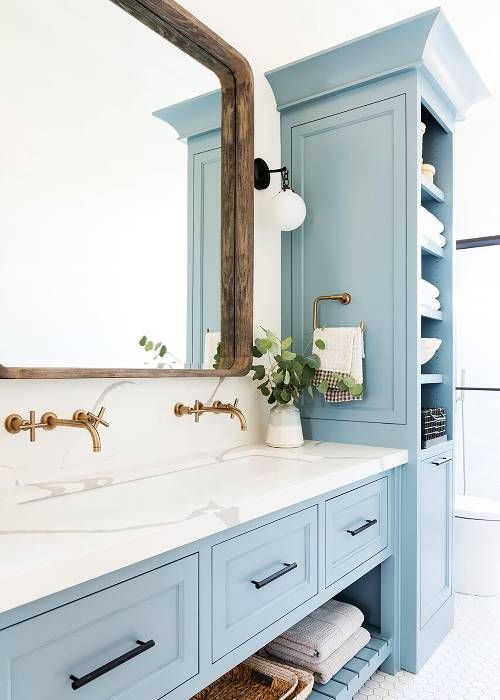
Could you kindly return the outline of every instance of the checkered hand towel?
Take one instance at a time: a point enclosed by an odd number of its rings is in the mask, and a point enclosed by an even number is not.
[[[336,376],[339,372],[341,376],[353,378],[357,384],[363,384],[363,366],[364,350],[363,333],[360,327],[323,328],[314,330],[314,341],[321,340],[325,343],[325,350],[314,348],[321,360],[321,368],[316,371],[313,383],[316,387],[324,380],[328,380],[328,388],[324,398],[328,402],[335,403],[362,399],[362,396],[354,396],[347,390],[338,389],[338,380]]]

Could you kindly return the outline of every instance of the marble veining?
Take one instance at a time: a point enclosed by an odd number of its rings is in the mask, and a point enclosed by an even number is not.
[[[123,473],[91,475],[35,485],[42,497],[26,498],[26,485],[0,494],[0,560],[9,564],[0,570],[0,612],[198,540],[234,526],[271,513],[406,463],[406,450],[307,441],[304,447],[293,450],[278,450],[261,445],[250,448],[236,448],[191,460],[188,465],[175,462]]]

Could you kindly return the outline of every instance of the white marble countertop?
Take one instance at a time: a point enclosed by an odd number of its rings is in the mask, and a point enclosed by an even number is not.
[[[301,448],[290,450],[274,449],[263,446],[231,450],[219,456],[197,460],[181,467],[169,466],[124,474],[101,475],[52,484],[41,484],[0,492],[0,613],[118,569],[196,541],[207,536],[407,463],[406,450],[309,441]]]

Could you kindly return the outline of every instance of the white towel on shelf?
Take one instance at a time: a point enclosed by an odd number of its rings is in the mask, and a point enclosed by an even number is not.
[[[204,346],[204,354],[203,369],[213,369],[214,361],[215,363],[214,356],[216,355],[219,343],[221,342],[221,332],[212,332],[207,330],[205,335]]]
[[[444,235],[440,233],[436,233],[431,231],[425,231],[420,233],[420,239],[423,244],[427,243],[434,246],[438,248],[443,248],[446,244],[446,239]]]
[[[321,363],[321,370],[328,372],[339,372],[350,376],[359,384],[363,384],[363,374],[362,361],[364,354],[363,332],[359,326],[353,327],[337,327],[319,328],[314,331],[314,341],[321,339],[325,344],[325,350],[319,350],[314,343],[314,352],[319,356]]]
[[[422,307],[425,308],[433,310],[438,310],[441,308],[441,304],[439,300],[440,299],[434,299],[426,298],[422,300]]]
[[[277,638],[266,647],[269,652],[279,657],[280,650],[287,650],[296,654],[296,658],[305,663],[312,659],[318,662],[327,658],[340,647],[354,632],[360,628],[364,620],[363,613],[356,607],[350,604],[334,600],[330,601],[311,613]]]
[[[426,234],[433,233],[442,234],[445,228],[442,222],[422,205],[419,206],[418,225],[419,234],[425,237]]]
[[[425,301],[439,298],[440,292],[439,288],[434,285],[426,280],[421,278],[420,283],[420,288],[422,297]]]

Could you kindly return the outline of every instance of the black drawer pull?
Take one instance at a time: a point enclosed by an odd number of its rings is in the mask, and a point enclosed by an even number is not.
[[[155,646],[155,641],[152,639],[146,642],[143,642],[139,640],[136,641],[137,647],[125,653],[113,660],[90,672],[79,678],[73,675],[69,676],[72,682],[71,686],[73,690],[77,690],[87,684],[135,657]]]
[[[372,520],[366,520],[366,523],[354,530],[347,530],[347,533],[351,534],[353,536],[360,534],[360,533],[374,525],[378,522],[376,518]]]
[[[254,584],[257,589],[259,589],[267,585],[277,579],[293,570],[298,566],[296,562],[290,564],[284,563],[284,568],[259,581],[252,580],[251,583]]]
[[[439,466],[445,463],[450,461],[451,458],[449,457],[444,457],[439,460],[436,461],[432,461],[432,465],[437,466]]]

